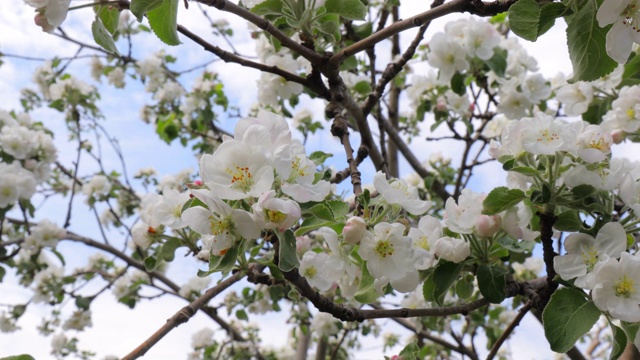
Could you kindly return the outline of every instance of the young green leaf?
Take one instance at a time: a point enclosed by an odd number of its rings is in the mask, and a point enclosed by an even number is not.
[[[601,313],[592,301],[588,301],[582,292],[578,290],[570,288],[563,288],[556,291],[545,308],[542,316],[545,335],[549,343],[552,350],[559,353],[564,353],[571,349],[575,344],[595,323],[599,318]]]
[[[353,20],[363,20],[366,15],[366,8],[363,3],[359,0],[327,0],[324,5],[328,13],[335,13],[346,19]]]
[[[99,17],[96,17],[91,26],[92,34],[96,43],[106,50],[113,53],[118,54],[118,50],[112,37],[103,24]]]
[[[612,349],[610,355],[609,360],[615,360],[619,358],[623,353],[626,347],[628,341],[627,336],[624,330],[610,323],[611,329],[612,329],[613,339]]]
[[[278,266],[282,271],[287,272],[299,266],[299,264],[296,253],[296,238],[291,230],[288,230],[283,233],[278,233],[279,245],[279,262]]]
[[[374,285],[375,280],[370,274],[367,268],[366,262],[361,266],[362,274],[358,288],[354,296],[355,300],[363,304],[368,304],[373,302],[379,297]]]
[[[525,193],[521,190],[517,189],[510,189],[506,187],[498,187],[491,191],[487,196],[483,202],[483,213],[487,215],[494,215],[510,208],[516,205],[526,197]]]
[[[111,34],[115,34],[119,23],[120,12],[117,8],[105,5],[97,5],[97,13],[102,22],[105,27]]]
[[[462,263],[455,263],[441,260],[435,269],[432,278],[434,283],[433,294],[433,298],[437,305],[442,306],[444,305],[445,294],[457,279],[463,267]]]
[[[179,0],[164,0],[161,5],[147,12],[147,17],[152,30],[160,40],[168,45],[178,45],[181,43],[177,34],[177,16]]]

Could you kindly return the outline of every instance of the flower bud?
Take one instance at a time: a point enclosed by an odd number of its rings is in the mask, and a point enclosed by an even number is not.
[[[619,144],[623,142],[624,141],[626,137],[626,133],[624,131],[620,130],[616,130],[611,133],[611,135],[612,139],[615,144]]]
[[[500,228],[501,223],[501,219],[498,215],[491,216],[485,215],[481,215],[477,218],[476,225],[476,230],[477,234],[483,237],[491,237],[497,233]]]
[[[348,243],[352,245],[358,244],[362,239],[366,230],[366,224],[364,220],[360,217],[355,216],[348,219],[344,228],[343,227],[343,232],[344,240]]]

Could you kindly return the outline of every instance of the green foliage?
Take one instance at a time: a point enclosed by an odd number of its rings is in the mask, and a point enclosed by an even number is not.
[[[163,42],[168,45],[172,45],[173,46],[181,44],[177,34],[177,15],[179,0],[163,0],[161,5],[152,9],[147,11],[147,17],[151,28],[155,35]]]
[[[538,3],[534,0],[519,0],[510,7],[508,12],[509,24],[510,29],[517,35],[529,41],[535,41],[538,36],[538,23],[540,19],[540,9]]]
[[[485,298],[492,303],[501,303],[505,298],[504,288],[506,284],[505,278],[507,271],[499,267],[482,264],[478,266],[477,273],[478,286],[480,291],[484,298]]]
[[[496,47],[494,50],[494,55],[490,59],[485,61],[485,64],[494,72],[499,76],[504,76],[506,70],[507,62],[507,51],[504,49]]]
[[[573,15],[566,18],[567,22],[567,37],[569,54],[573,67],[574,76],[568,82],[583,81],[592,81],[600,78],[612,72],[618,64],[606,54],[605,44],[606,40],[606,34],[610,27],[600,28],[596,20],[596,14],[599,6],[597,0],[587,0],[579,10]]]
[[[363,3],[359,0],[327,0],[324,5],[328,13],[335,13],[346,19],[353,20],[363,20],[366,15],[366,8]]]
[[[268,15],[278,15],[282,14],[282,0],[266,0],[251,8],[251,12],[261,16]]]
[[[161,252],[163,260],[169,262],[170,262],[174,260],[175,254],[176,249],[182,246],[182,242],[177,238],[173,237],[167,240],[162,246]]]
[[[423,295],[426,301],[434,301],[439,306],[443,306],[445,296],[450,287],[455,283],[463,267],[463,263],[455,263],[443,260],[441,260],[437,265],[435,269],[425,281],[423,285]]]
[[[144,15],[150,11],[162,5],[164,0],[131,0],[130,5],[130,10],[136,18],[137,18],[138,22],[142,22]]]
[[[118,51],[114,41],[111,35],[99,17],[96,17],[92,24],[91,28],[93,37],[95,42],[103,48],[108,51],[113,53],[118,54]]]
[[[96,6],[97,15],[102,22],[104,26],[111,35],[115,34],[118,27],[119,22],[120,12],[117,8],[109,6]]]
[[[627,336],[624,330],[618,327],[611,323],[610,324],[611,329],[613,337],[612,348],[609,359],[614,360],[618,359],[623,353],[627,344],[628,340],[627,341]]]
[[[375,302],[379,296],[375,288],[374,283],[375,279],[369,272],[365,261],[361,267],[362,275],[359,283],[358,288],[354,296],[355,300],[363,304],[367,304]]]
[[[296,253],[296,238],[291,230],[288,230],[283,233],[278,233],[279,245],[279,261],[278,265],[279,269],[285,272],[291,271],[299,266],[299,264]]]
[[[0,358],[0,360],[35,360],[32,356],[24,354],[20,355],[11,356]]]
[[[211,255],[209,261],[209,270],[205,271],[199,270],[197,275],[200,277],[205,277],[213,273],[218,272],[226,272],[232,269],[236,262],[239,253],[239,249],[242,245],[241,242],[240,244],[236,244],[230,248],[221,256]]]
[[[499,187],[492,190],[487,196],[483,202],[483,213],[487,215],[495,215],[516,205],[521,201],[525,199],[526,197],[525,193],[521,190],[517,189],[510,189],[506,187]]]
[[[570,288],[563,288],[556,291],[552,296],[544,311],[542,316],[545,335],[553,351],[560,353],[566,352],[573,347],[578,340],[593,326],[600,316],[601,313],[592,301],[588,301],[582,291]]]

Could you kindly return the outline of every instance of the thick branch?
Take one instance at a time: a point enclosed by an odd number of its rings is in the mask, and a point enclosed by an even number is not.
[[[398,309],[366,310],[334,302],[333,300],[322,295],[316,290],[311,287],[304,277],[300,276],[298,271],[296,269],[284,273],[285,278],[295,286],[302,296],[310,300],[319,311],[326,312],[343,321],[363,321],[367,319],[386,318],[402,318],[436,316],[441,317],[456,314],[465,314],[483,307],[489,304],[489,301],[483,298],[466,304],[448,307],[419,309],[408,309],[404,308]],[[546,280],[543,278],[524,283],[510,283],[505,288],[506,297],[512,297],[524,293],[524,288],[532,288],[539,289],[546,286]]]
[[[358,164],[353,155],[353,149],[350,142],[347,122],[343,115],[343,108],[335,103],[332,103],[327,106],[326,114],[331,114],[334,119],[331,128],[331,134],[339,138],[344,147],[352,183],[354,195],[359,196],[362,192],[361,174],[358,168]]]
[[[172,330],[178,326],[188,321],[198,310],[204,306],[213,298],[229,287],[237,282],[246,275],[242,272],[238,272],[207,291],[198,298],[177,312],[177,313],[167,320],[167,322],[144,342],[130,353],[121,359],[124,360],[131,360],[136,359],[142,356],[166,335]]]
[[[557,289],[558,285],[557,281],[553,280],[556,275],[554,267],[554,259],[558,254],[554,251],[553,244],[553,226],[556,220],[552,210],[548,210],[543,213],[539,213],[540,221],[540,226],[541,240],[543,248],[543,259],[545,264],[547,276],[547,287],[541,290],[539,303],[535,304],[538,309],[541,310],[545,307],[554,291]]]

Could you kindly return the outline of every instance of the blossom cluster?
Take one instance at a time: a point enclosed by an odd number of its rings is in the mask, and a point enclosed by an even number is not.
[[[57,154],[52,137],[42,125],[32,120],[28,114],[15,114],[0,110],[0,209],[7,208],[13,205],[19,200],[28,200],[35,194],[37,186],[50,178],[51,166],[56,160]]]

